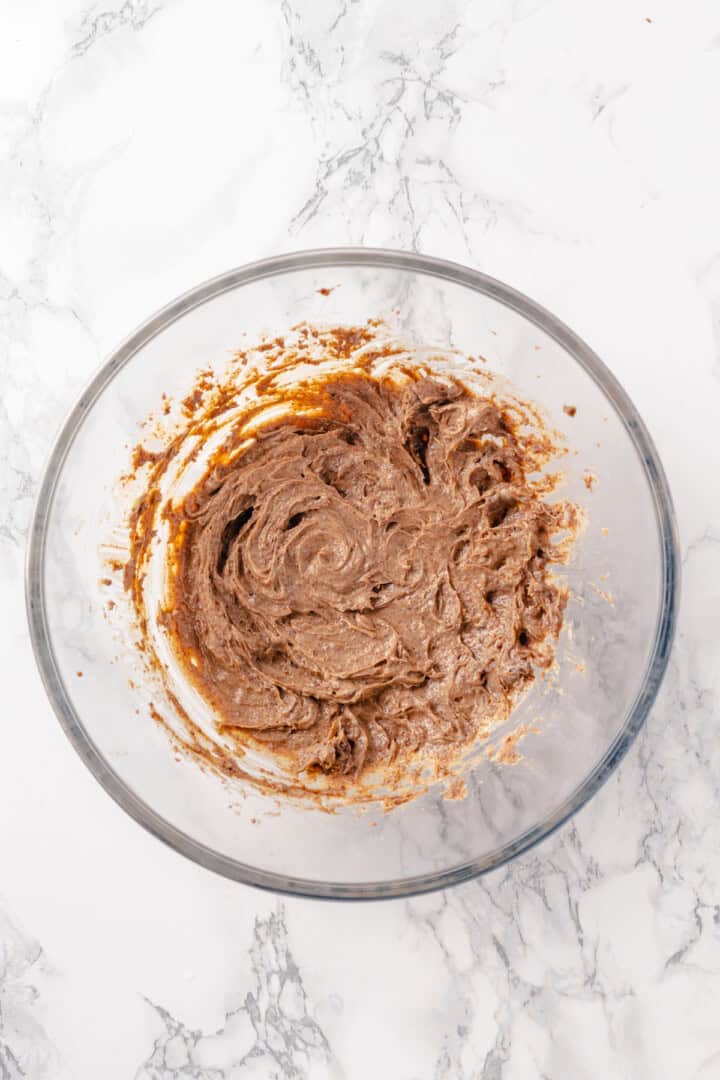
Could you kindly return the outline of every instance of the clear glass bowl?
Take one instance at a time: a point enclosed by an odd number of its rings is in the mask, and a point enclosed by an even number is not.
[[[67,419],[52,452],[42,484],[30,538],[27,569],[27,600],[33,647],[50,700],[72,744],[107,792],[143,826],[183,854],[230,878],[287,893],[333,898],[372,898],[408,895],[445,887],[498,867],[543,839],[586,803],[619,763],[649,713],[666,667],[674,630],[678,593],[678,553],[673,508],[662,466],[642,421],[618,382],[582,340],[539,305],[499,282],[459,265],[410,254],[371,249],[331,249],[285,255],[246,266],[198,286],[151,318],[120,346],[89,384]],[[512,717],[538,728],[521,742],[522,761],[510,767],[483,758],[467,776],[467,798],[448,802],[439,789],[389,813],[344,811],[331,814],[289,803],[280,806],[255,790],[238,790],[175,754],[165,734],[138,705],[132,650],[121,649],[104,614],[99,551],[112,516],[115,484],[140,433],[139,422],[160,403],[161,392],[181,395],[196,371],[265,333],[278,334],[301,321],[354,324],[385,315],[404,338],[486,357],[489,368],[509,378],[520,393],[540,403],[577,453],[565,458],[566,494],[588,507],[589,521],[567,573],[572,593],[558,650],[559,668],[553,689],[540,679]],[[587,469],[598,478],[590,491],[584,481]]]

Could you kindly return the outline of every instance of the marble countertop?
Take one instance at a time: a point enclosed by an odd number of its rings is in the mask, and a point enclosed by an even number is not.
[[[415,1080],[713,1080],[720,1077],[720,744],[717,712],[720,683],[720,357],[720,131],[712,105],[720,93],[720,9],[715,0],[607,0],[602,5],[559,0],[124,0],[34,0],[5,7],[0,43],[0,636],[5,707],[0,765],[0,1078],[154,1080],[162,1078],[324,1078]],[[37,677],[25,622],[22,569],[30,509],[51,439],[79,388],[119,338],[177,293],[231,266],[279,251],[345,243],[402,247],[459,260],[516,285],[566,320],[599,352],[638,404],[665,462],[680,521],[684,576],[679,632],[668,677],[646,729],[600,795],[550,841],[491,876],[443,894],[364,906],[277,899],[216,877],[164,848],[122,813],[92,779],[61,732]]]

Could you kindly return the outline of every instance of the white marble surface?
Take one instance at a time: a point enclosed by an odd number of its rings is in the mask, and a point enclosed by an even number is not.
[[[324,1078],[411,1080],[710,1080],[720,1077],[720,738],[720,482],[720,125],[720,8],[715,0],[444,0],[99,0],[8,0],[0,34],[0,651],[4,697],[0,759],[0,1077],[75,1080],[190,1078]],[[586,337],[621,378],[649,424],[669,472],[682,531],[684,598],[672,668],[648,727],[615,776],[575,821],[535,851],[482,881],[419,900],[358,907],[280,900],[221,880],[165,849],[120,812],[86,771],[58,727],[36,675],[25,623],[21,566],[31,504],[51,437],[81,384],[126,331],[175,294],[233,265],[283,250],[344,242],[398,246],[457,259],[500,277],[542,301]]]

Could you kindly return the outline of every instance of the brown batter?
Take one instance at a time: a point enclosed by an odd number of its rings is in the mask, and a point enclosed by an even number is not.
[[[554,540],[577,525],[576,507],[566,502],[547,503],[542,497],[553,485],[529,476],[551,453],[518,428],[515,416],[492,397],[476,397],[460,382],[426,372],[401,371],[377,378],[361,366],[316,378],[302,385],[302,415],[287,415],[263,425],[242,451],[231,437],[202,480],[180,506],[166,511],[174,554],[164,624],[189,677],[217,711],[221,731],[268,746],[288,760],[298,775],[308,771],[351,780],[373,768],[426,756],[439,760],[488,735],[532,681],[535,669],[550,667],[567,593],[548,573],[552,563],[564,561],[568,550]],[[149,520],[139,529],[149,501],[135,520],[136,538],[151,535]],[[137,552],[125,575],[132,587]]]

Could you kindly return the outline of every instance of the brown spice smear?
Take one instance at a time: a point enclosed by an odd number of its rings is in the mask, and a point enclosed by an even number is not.
[[[361,327],[297,328],[293,340],[279,339],[260,347],[271,369],[260,377],[242,356],[230,378],[211,390],[206,375],[188,424],[152,464],[147,490],[131,516],[131,557],[124,572],[144,639],[148,621],[142,584],[147,554],[162,524],[167,528],[168,580],[159,621],[187,678],[214,709],[218,733],[242,748],[261,747],[279,759],[302,788],[304,778],[324,778],[326,790],[347,791],[365,777],[388,778],[421,761],[441,770],[507,718],[540,671],[550,668],[568,594],[551,574],[552,565],[567,561],[580,518],[574,503],[546,500],[558,479],[540,472],[559,450],[533,406],[495,396],[489,376],[487,396],[425,363],[409,364],[403,349],[378,339],[377,323]],[[162,501],[159,484],[170,463],[191,441],[197,458],[205,438],[224,432],[195,487],[178,502]],[[224,421],[248,388],[254,392],[229,425]],[[299,379],[287,379],[300,362],[317,366]]]

